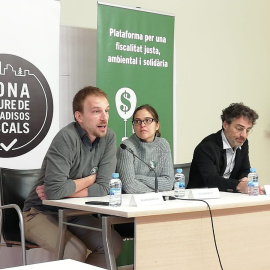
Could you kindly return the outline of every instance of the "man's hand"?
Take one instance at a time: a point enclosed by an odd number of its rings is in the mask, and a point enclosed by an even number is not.
[[[36,192],[38,196],[41,200],[46,200],[47,199],[45,194],[44,191],[44,185],[40,185],[42,186],[38,186],[36,189]]]
[[[243,177],[245,178],[240,179],[239,184],[237,186],[237,190],[242,193],[246,193],[244,194],[248,193],[248,181],[247,177]]]
[[[248,192],[248,181],[247,177],[243,177],[245,178],[240,179],[240,181],[237,187],[237,189],[239,192],[247,194]],[[260,195],[264,195],[265,193],[264,188],[261,186],[259,186],[259,193]]]
[[[265,190],[263,186],[259,186],[259,194],[261,195],[265,195],[265,193],[266,195]]]

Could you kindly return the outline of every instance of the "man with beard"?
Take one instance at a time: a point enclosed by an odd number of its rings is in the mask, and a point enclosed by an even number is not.
[[[75,121],[60,130],[53,140],[47,152],[42,164],[39,178],[35,186],[30,193],[24,205],[24,215],[26,239],[53,253],[57,245],[58,225],[58,208],[41,204],[43,199],[60,199],[70,197],[91,197],[108,195],[109,191],[109,182],[116,166],[116,140],[115,133],[110,129],[108,129],[109,111],[109,103],[106,94],[98,88],[89,86],[84,88],[77,93],[73,100],[73,110]],[[66,233],[64,257],[84,262],[101,267],[106,268],[106,263],[101,233],[97,231],[84,229],[70,226]],[[69,221],[77,224],[94,227],[101,227],[101,220],[89,214],[70,218]],[[120,254],[122,245],[122,238],[113,230],[112,234],[115,254],[116,257]],[[88,249],[92,252],[87,257]]]
[[[241,103],[232,103],[231,105],[223,110],[221,115],[222,123],[222,130],[210,135],[203,139],[195,149],[189,175],[189,182],[187,188],[201,188],[206,187],[211,188],[216,187],[221,191],[248,193],[248,187],[247,176],[250,171],[249,150],[248,142],[247,138],[258,118],[258,114],[253,110]],[[263,193],[261,186],[260,188],[260,193]]]

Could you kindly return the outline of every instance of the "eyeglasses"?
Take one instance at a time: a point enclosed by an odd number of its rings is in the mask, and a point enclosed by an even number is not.
[[[132,121],[132,124],[136,126],[140,126],[143,122],[145,125],[149,125],[154,121],[156,120],[152,118],[144,118],[146,119],[142,120],[137,119]]]
[[[236,129],[238,133],[242,133],[242,132],[246,131],[246,134],[248,134],[252,132],[252,128],[248,128],[248,129],[238,126],[236,126],[235,129]]]

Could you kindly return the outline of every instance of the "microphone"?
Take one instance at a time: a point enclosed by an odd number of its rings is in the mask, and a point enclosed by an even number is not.
[[[149,169],[153,171],[155,175],[155,193],[158,193],[158,181],[155,169],[153,168],[139,157],[129,148],[124,144],[122,144],[124,143],[120,144],[121,149],[126,150],[131,153],[131,154],[142,162],[147,166],[149,167]]]

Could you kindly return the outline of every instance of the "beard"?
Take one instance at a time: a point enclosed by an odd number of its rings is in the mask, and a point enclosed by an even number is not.
[[[242,146],[246,139],[240,139],[242,140],[238,139],[237,141],[237,138],[233,140],[234,147],[238,147]]]

